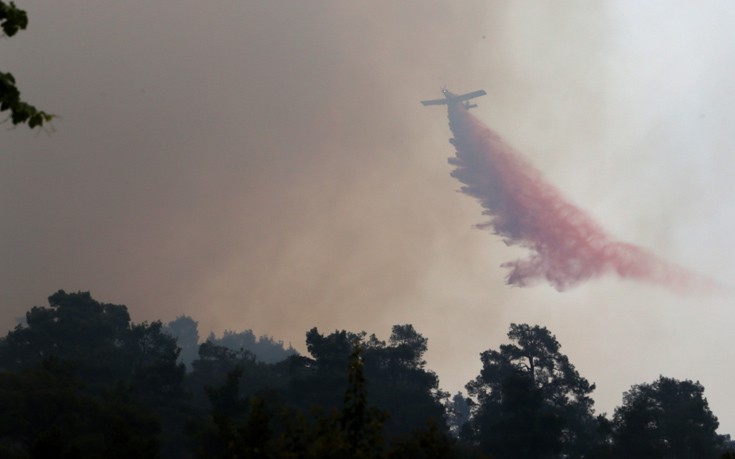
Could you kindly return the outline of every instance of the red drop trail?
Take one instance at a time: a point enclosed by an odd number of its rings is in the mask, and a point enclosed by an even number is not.
[[[681,292],[710,289],[715,283],[696,276],[685,269],[667,262],[639,247],[615,240],[584,212],[564,199],[560,192],[546,181],[539,171],[528,163],[496,134],[468,112],[460,101],[448,105],[449,123],[454,138],[449,141],[456,147],[456,157],[450,158],[449,163],[456,167],[450,174],[464,184],[461,191],[479,200],[490,220],[477,226],[490,229],[509,245],[519,245],[530,250],[530,257],[507,262],[500,265],[510,270],[505,281],[512,286],[528,286],[544,279],[560,291],[609,272],[616,273],[621,277],[662,285]]]

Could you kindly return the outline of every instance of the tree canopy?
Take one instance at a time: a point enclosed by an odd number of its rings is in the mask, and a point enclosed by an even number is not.
[[[715,457],[723,445],[723,438],[716,434],[716,430],[719,424],[716,416],[712,413],[704,396],[704,388],[700,383],[687,380],[682,381],[661,376],[655,382],[636,385],[624,394],[622,406],[616,408],[613,420],[614,426],[614,450],[619,457],[638,458],[674,458]]]
[[[554,336],[544,327],[521,324],[511,324],[508,337],[513,343],[501,345],[499,350],[487,350],[481,354],[482,368],[479,376],[465,386],[473,400],[473,419],[464,434],[479,444],[486,451],[499,457],[554,457],[562,452],[573,457],[585,448],[594,429],[593,404],[590,394],[595,387],[579,374],[566,356],[560,352],[560,345]]]
[[[0,369],[28,369],[50,357],[74,363],[76,373],[91,391],[121,382],[131,385],[141,392],[147,392],[153,387],[170,390],[179,385],[183,376],[183,367],[177,363],[179,351],[174,338],[163,333],[161,322],[132,324],[126,306],[98,302],[92,298],[89,292],[67,293],[61,290],[48,297],[49,307],[33,307],[26,315],[26,325],[19,325],[0,341]],[[159,384],[151,385],[153,379]]]
[[[632,386],[610,420],[604,415],[593,417],[592,385],[576,371],[553,334],[544,327],[511,323],[508,343],[481,353],[481,373],[467,385],[469,398],[458,392],[450,399],[424,358],[429,341],[410,324],[394,325],[387,341],[372,334],[342,330],[322,334],[315,326],[305,334],[309,355],[292,354],[278,362],[265,362],[248,349],[226,347],[217,339],[198,344],[197,322],[182,315],[165,327],[160,321],[134,323],[125,305],[98,302],[87,292],[68,293],[61,290],[48,297],[48,306],[31,307],[25,321],[0,339],[0,456],[12,458],[45,457],[93,458],[97,457],[348,458],[597,458],[716,458],[734,451],[728,436],[717,435],[718,420],[709,408],[701,383],[661,377],[656,381]],[[182,346],[198,349],[187,374],[180,359]],[[246,343],[256,335],[250,330],[226,334]]]

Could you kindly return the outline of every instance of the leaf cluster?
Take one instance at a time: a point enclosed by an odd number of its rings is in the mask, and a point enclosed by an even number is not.
[[[27,123],[30,128],[40,127],[54,119],[54,115],[38,109],[34,106],[22,100],[14,76],[10,73],[0,72],[0,111],[10,111],[10,119],[13,125]],[[6,36],[11,37],[21,30],[25,30],[28,25],[28,18],[26,12],[16,7],[14,2],[6,3],[0,0],[0,27]]]
[[[11,37],[16,34],[20,30],[26,30],[28,23],[28,18],[26,12],[16,7],[15,2],[6,3],[0,0],[0,26],[6,36]]]

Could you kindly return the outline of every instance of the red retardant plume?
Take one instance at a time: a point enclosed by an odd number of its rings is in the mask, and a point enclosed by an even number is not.
[[[450,102],[448,107],[450,127],[454,137],[450,142],[456,147],[456,157],[448,159],[455,168],[450,175],[464,184],[460,191],[479,200],[491,221],[477,226],[487,228],[504,239],[508,245],[517,245],[530,249],[530,257],[504,263],[500,266],[510,269],[506,280],[509,285],[527,286],[544,279],[561,292],[586,280],[612,272],[622,277],[658,284],[683,292],[713,288],[714,283],[694,275],[685,269],[662,260],[642,248],[614,240],[594,221],[581,210],[564,199],[560,192],[546,181],[539,171],[528,163],[498,136],[468,112],[461,102]]]

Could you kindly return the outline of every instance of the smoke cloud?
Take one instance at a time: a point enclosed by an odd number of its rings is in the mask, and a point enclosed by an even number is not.
[[[594,396],[598,411],[611,413],[628,387],[663,375],[700,380],[725,433],[735,431],[734,368],[721,362],[735,360],[731,339],[735,312],[731,299],[671,295],[667,290],[606,276],[559,294],[542,277],[538,288],[506,288],[500,261],[518,258],[526,249],[467,227],[482,220],[475,202],[459,192],[445,160],[446,123],[443,112],[419,105],[445,83],[457,88],[484,88],[488,95],[473,114],[505,136],[546,178],[611,234],[727,283],[735,277],[735,260],[728,249],[735,226],[735,200],[730,185],[735,174],[735,78],[734,2],[619,2],[499,0],[345,2],[341,1],[201,2],[172,0],[112,2],[23,0],[31,22],[28,30],[0,43],[0,70],[13,72],[28,102],[60,115],[53,136],[3,127],[0,156],[0,323],[6,333],[25,312],[56,290],[90,290],[97,300],[127,305],[135,321],[171,320],[184,313],[198,321],[201,333],[249,329],[284,340],[305,353],[304,334],[307,329],[366,331],[386,340],[393,324],[410,323],[430,340],[426,364],[440,376],[442,389],[454,392],[479,373],[479,352],[504,343],[510,322],[545,325],[554,332],[580,373],[598,385]]]
[[[528,258],[506,262],[501,265],[510,271],[506,278],[507,284],[524,287],[544,279],[560,291],[612,271],[621,277],[658,284],[682,292],[714,288],[714,283],[693,274],[683,268],[664,261],[640,247],[614,239],[583,211],[566,200],[541,174],[497,135],[469,113],[460,101],[449,102],[448,110],[450,127],[455,137],[449,141],[456,147],[456,157],[448,159],[455,168],[451,175],[464,184],[460,191],[479,200],[484,209],[484,214],[491,217],[490,221],[479,225],[502,237],[507,245],[518,245],[532,251]]]

